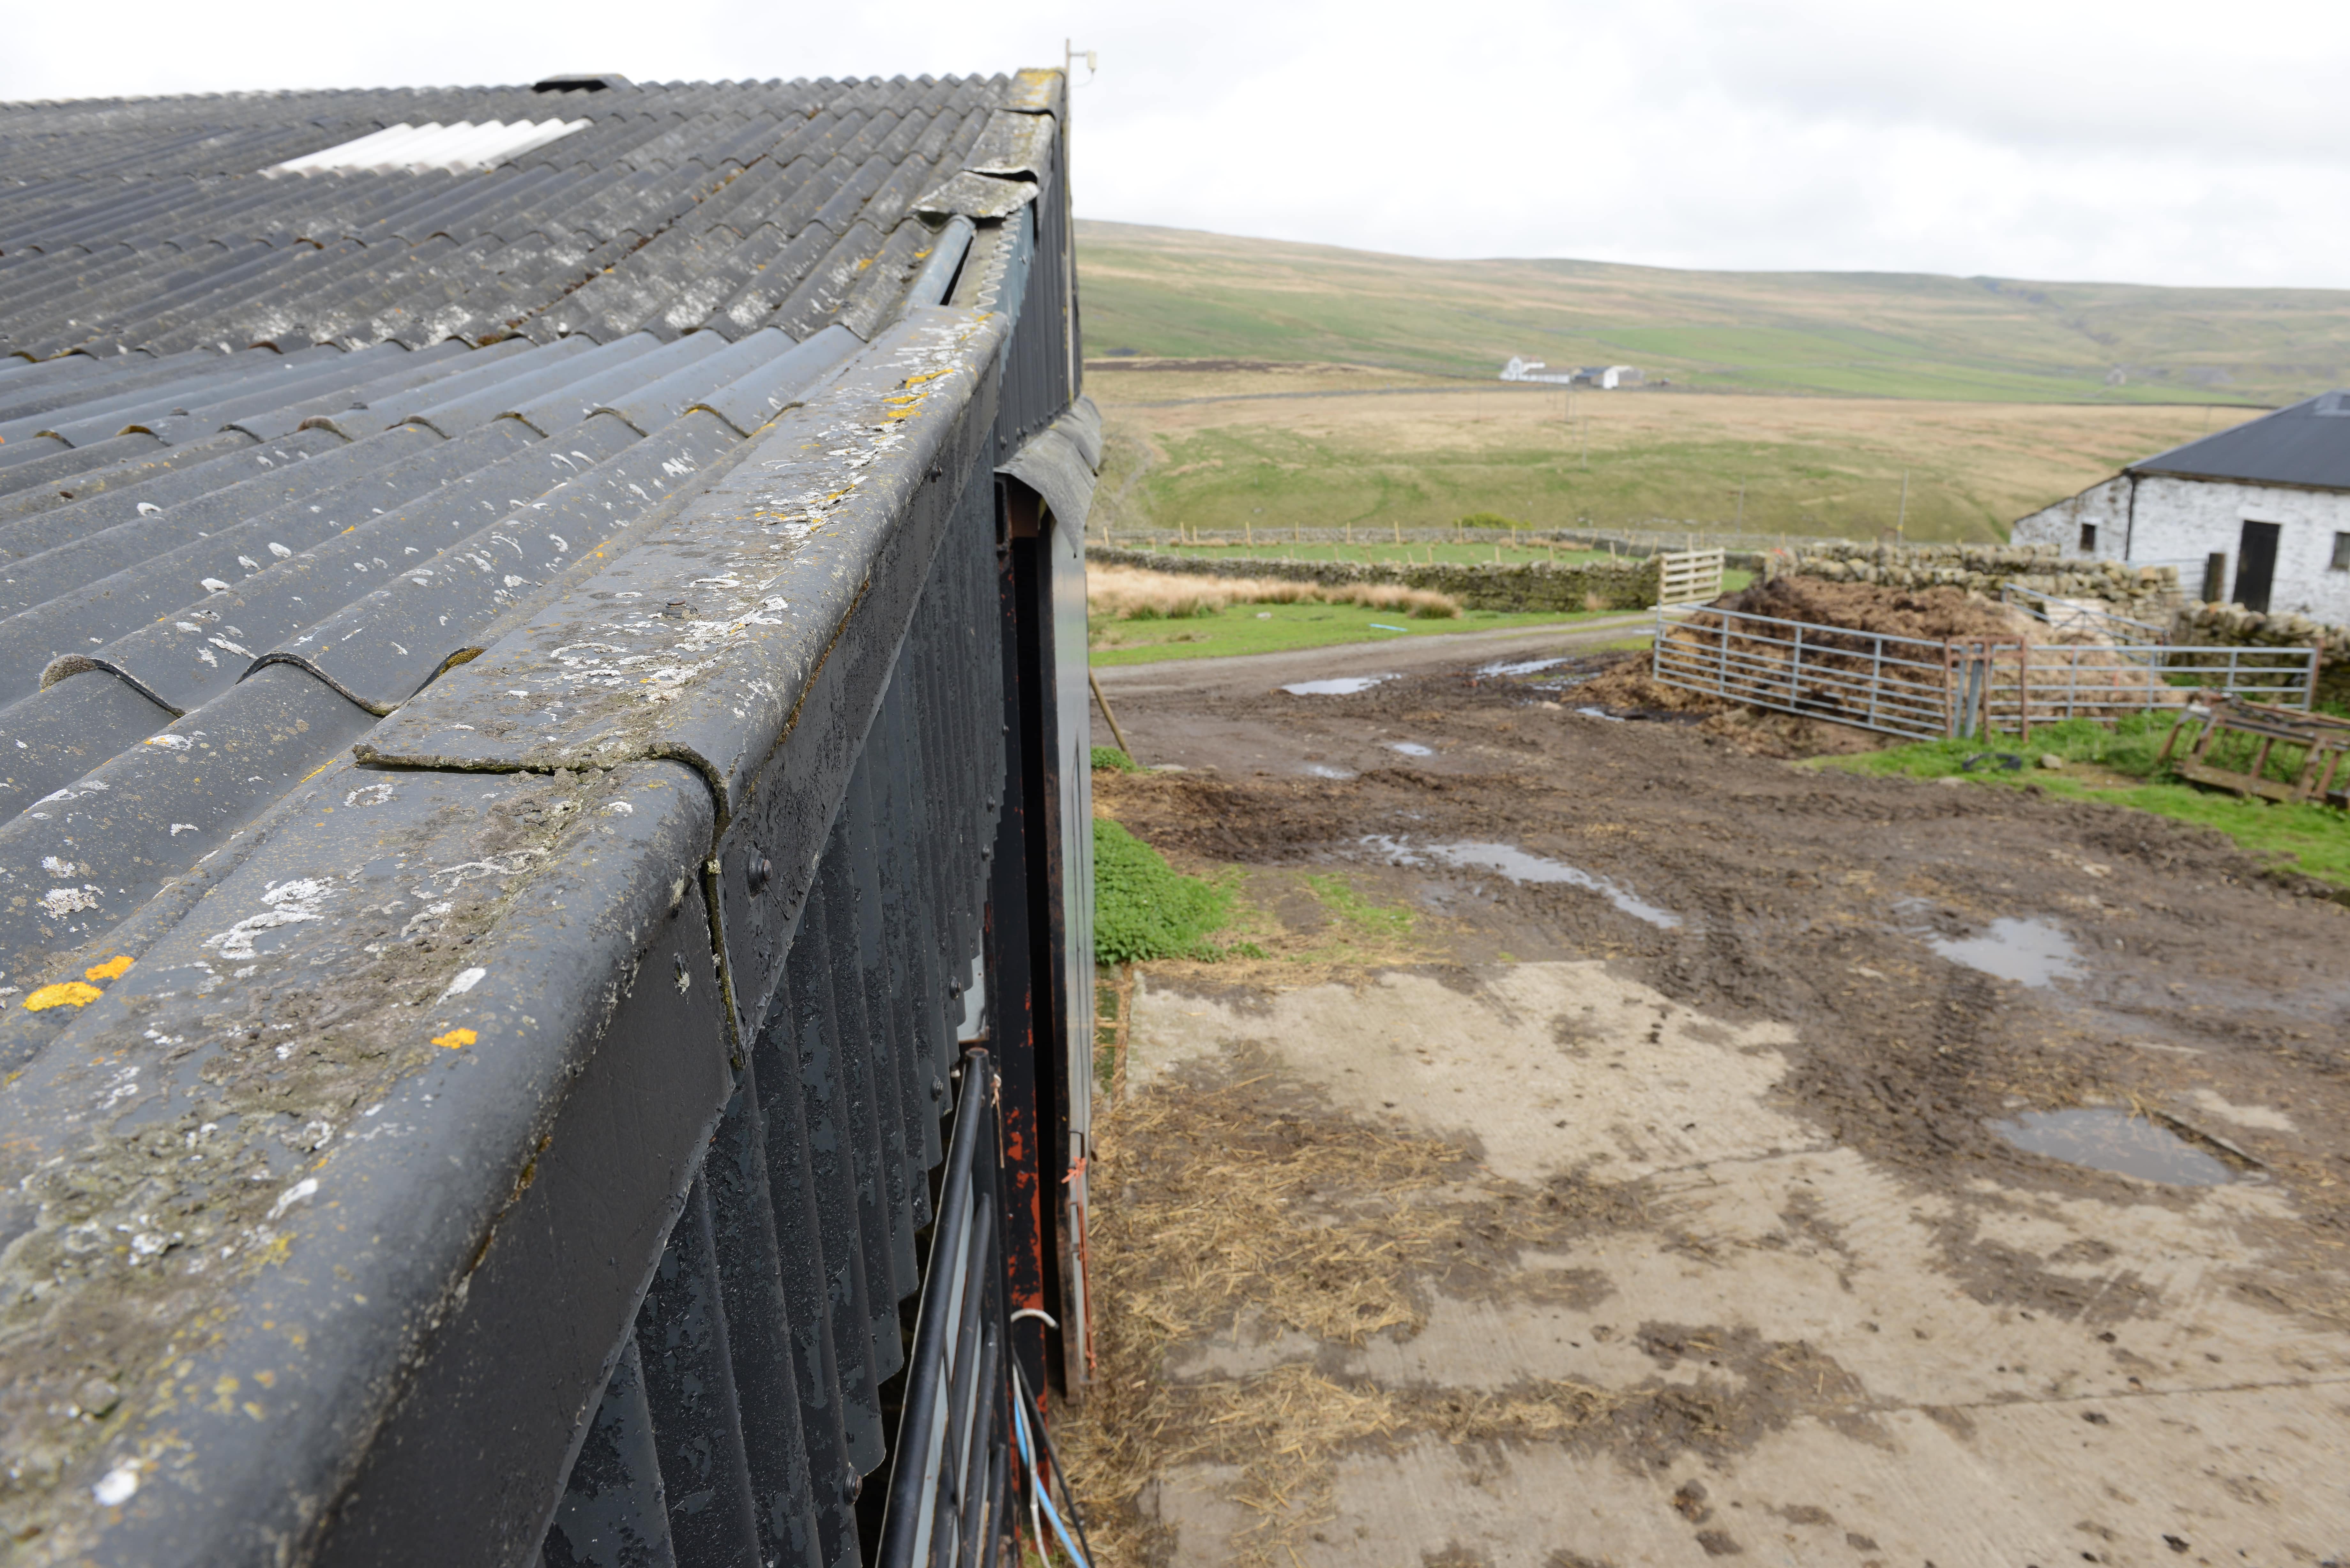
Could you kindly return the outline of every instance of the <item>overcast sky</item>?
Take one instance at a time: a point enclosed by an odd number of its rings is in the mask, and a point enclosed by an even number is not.
[[[408,1],[395,7],[124,0],[100,8],[8,0],[0,98],[530,79],[551,70],[606,69],[645,79],[966,72],[1057,62],[1064,36],[1100,53],[1100,72],[1075,99],[1079,214],[1440,256],[1573,256],[1691,267],[1894,270],[2185,284],[2350,286],[2350,125],[2340,109],[2350,58],[2350,6],[1992,0],[1932,7],[1836,0],[1765,6],[1699,0],[1418,6],[1197,0],[1052,6],[1029,0],[743,5],[707,0]]]

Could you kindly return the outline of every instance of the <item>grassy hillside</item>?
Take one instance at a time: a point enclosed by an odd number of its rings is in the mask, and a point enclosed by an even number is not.
[[[1105,411],[1109,452],[1094,524],[1130,541],[1193,528],[1279,539],[1286,527],[1355,527],[1372,539],[1393,525],[1425,526],[1487,510],[1546,527],[1692,527],[1748,533],[1872,537],[1901,522],[1910,540],[2002,539],[2013,519],[2106,477],[2124,463],[2247,417],[2247,410],[2206,406],[1967,402],[1878,398],[1684,396],[1580,392],[1561,391],[1329,369],[1089,369],[1087,387]]]
[[[1441,377],[1491,377],[1512,353],[1566,365],[1629,362],[1685,386],[1713,389],[1984,401],[2281,402],[2350,381],[2350,291],[2177,288],[1880,274],[1712,273],[1560,260],[1438,261],[1128,224],[1080,221],[1077,230],[1087,354],[1343,362]]]

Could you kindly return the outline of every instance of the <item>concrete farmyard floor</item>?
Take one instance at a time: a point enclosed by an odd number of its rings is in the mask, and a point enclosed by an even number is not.
[[[1285,1082],[1337,1117],[1403,1128],[1472,1149],[1492,1179],[1534,1192],[1564,1179],[1638,1192],[1639,1200],[1555,1251],[1520,1251],[1509,1274],[1458,1297],[1435,1285],[1423,1326],[1344,1349],[1249,1321],[1170,1351],[1160,1376],[1216,1385],[1307,1364],[1343,1382],[1415,1395],[1482,1395],[1570,1383],[1649,1406],[1676,1388],[1746,1395],[1738,1428],[1687,1447],[1605,1421],[1565,1441],[1448,1440],[1440,1425],[1397,1430],[1334,1458],[1324,1506],[1286,1531],[1234,1500],[1243,1464],[1193,1463],[1164,1472],[1137,1498],[1162,1561],[1567,1568],[1696,1563],[1729,1554],[1797,1564],[2323,1563],[2350,1551],[2350,1338],[2262,1303],[2282,1290],[2258,1233],[2287,1208],[2276,1187],[2246,1180],[2204,1189],[2189,1202],[2062,1199],[1979,1179],[1960,1192],[1920,1187],[1823,1137],[1773,1093],[1785,1071],[1786,1026],[1712,1022],[1595,961],[1379,973],[1367,983],[1221,999],[1139,981],[1128,1034],[1127,1096],[1183,1095],[1241,1070]],[[2058,1312],[1986,1303],[1966,1271],[2010,1255],[2081,1288]],[[2245,1127],[2290,1122],[2290,1107],[2224,1106]]]
[[[1645,1568],[1727,1558],[1848,1568],[2055,1568],[2056,1563],[2350,1565],[2350,912],[2327,887],[2185,825],[2002,783],[1864,778],[1773,759],[1867,738],[1593,707],[1590,659],[1388,674],[1348,694],[1278,686],[1326,670],[1159,670],[1112,693],[1147,774],[1097,774],[1096,809],[1236,898],[1218,961],[1167,961],[1119,979],[1124,1081],[1097,1117],[1090,1241],[1099,1376],[1059,1427],[1107,1568]],[[2035,1141],[2091,1124],[2101,1142]]]

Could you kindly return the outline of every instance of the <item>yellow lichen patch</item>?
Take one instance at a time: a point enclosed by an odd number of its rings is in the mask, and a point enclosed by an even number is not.
[[[906,378],[900,384],[909,387],[917,387],[954,374],[954,368],[943,369]]]
[[[62,1005],[83,1006],[104,994],[98,987],[79,981],[68,981],[38,988],[26,996],[24,1005],[27,1011],[40,1012]]]
[[[91,982],[117,979],[132,966],[133,961],[129,955],[117,955],[101,963],[86,969],[84,977]]]
[[[459,1027],[432,1038],[432,1044],[449,1049],[457,1049],[475,1044],[478,1038],[477,1033],[469,1028]]]

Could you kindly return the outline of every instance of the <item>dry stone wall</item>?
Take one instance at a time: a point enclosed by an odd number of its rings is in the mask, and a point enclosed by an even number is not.
[[[1658,602],[1659,566],[1653,558],[1636,562],[1555,565],[1545,562],[1499,564],[1312,562],[1246,557],[1198,558],[1095,545],[1087,550],[1087,562],[1191,576],[1259,578],[1315,583],[1321,586],[1393,585],[1444,593],[1468,608],[1512,612],[1566,613],[1588,610],[1630,610],[1652,607]]]
[[[2131,566],[2120,562],[2063,556],[2054,545],[1901,545],[1824,543],[1773,555],[1772,575],[1790,575],[1905,589],[1955,586],[1995,598],[2009,584],[2061,597],[2103,600],[2126,616],[2161,621],[2180,600],[2176,567]]]

